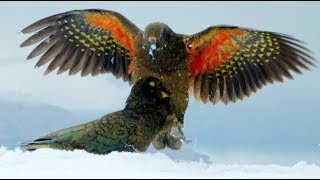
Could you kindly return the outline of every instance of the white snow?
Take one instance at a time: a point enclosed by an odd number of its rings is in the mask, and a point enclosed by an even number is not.
[[[84,151],[63,151],[47,149],[42,149],[32,152],[23,152],[19,149],[11,150],[1,147],[0,150],[0,178],[320,178],[320,167],[314,164],[308,164],[305,162],[300,162],[292,166],[282,166],[273,164],[267,165],[221,164],[209,164],[199,161],[178,161],[172,159],[160,152],[156,153],[125,153],[113,152],[107,155],[96,155],[88,153]]]

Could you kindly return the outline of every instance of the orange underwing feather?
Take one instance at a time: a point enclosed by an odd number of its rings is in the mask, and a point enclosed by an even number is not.
[[[45,74],[51,73],[58,68],[57,75],[69,71],[69,75],[73,75],[80,72],[82,77],[90,74],[93,76],[105,73],[111,73],[118,78],[122,77],[125,82],[129,81],[131,83],[133,79],[131,75],[134,68],[132,62],[134,58],[136,45],[137,40],[142,37],[142,31],[129,20],[117,12],[105,10],[91,9],[84,10],[74,10],[50,16],[35,22],[22,30],[23,33],[35,33],[19,46],[24,47],[29,46],[42,41],[29,55],[28,60],[37,56],[41,56],[36,65],[38,67],[43,65],[51,61],[47,69]]]
[[[190,43],[186,43],[186,48],[188,53],[191,54],[191,61],[189,66],[191,75],[195,77],[199,74],[203,74],[207,71],[219,67],[222,62],[227,62],[232,54],[240,49],[239,45],[235,44],[235,43],[231,36],[237,36],[242,35],[245,31],[238,29],[216,29],[203,36],[199,37],[194,37],[194,40]]]
[[[134,48],[134,42],[133,37],[127,29],[122,24],[119,20],[112,15],[107,13],[93,13],[89,12],[85,14],[86,21],[93,26],[102,28],[103,29],[111,32],[111,34],[118,43],[129,50],[129,54],[133,58],[135,49]]]
[[[133,71],[134,69],[134,65],[133,61],[131,61],[128,68],[128,72],[129,76]]]
[[[262,31],[231,26],[212,26],[207,29],[189,37],[184,37],[184,41],[189,57],[190,62],[189,67],[190,73],[194,80],[190,86],[194,93],[194,97],[198,100],[204,103],[210,102],[214,105],[220,101],[226,104],[230,102],[235,102],[249,96],[269,83],[284,81],[284,77],[292,79],[291,70],[301,74],[300,68],[309,70],[309,65],[314,66],[315,59],[311,56],[311,52],[305,47],[303,42],[291,36],[274,32]]]

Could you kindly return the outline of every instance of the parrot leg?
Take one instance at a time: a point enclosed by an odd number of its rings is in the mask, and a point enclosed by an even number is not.
[[[177,150],[181,149],[182,145],[182,142],[186,143],[190,143],[191,141],[192,140],[187,140],[182,130],[183,126],[183,124],[179,122],[175,114],[174,114],[167,117],[167,120],[164,126],[154,139],[152,143],[154,147],[158,150],[164,149],[166,146],[170,148],[170,149]]]
[[[179,122],[178,123],[177,127],[178,132],[178,136],[177,137],[181,139],[184,143],[189,144],[187,143],[192,143],[192,141],[187,139],[184,134],[182,130],[183,126],[183,124]]]
[[[167,138],[170,133],[172,125],[173,126],[174,126],[175,116],[174,114],[168,116],[164,125],[161,130],[156,136],[152,142],[153,146],[158,150],[161,150],[165,148],[167,143]]]
[[[157,135],[152,142],[153,145],[155,149],[160,150],[164,149],[166,146],[165,141],[166,143],[165,136],[162,134],[158,133]]]

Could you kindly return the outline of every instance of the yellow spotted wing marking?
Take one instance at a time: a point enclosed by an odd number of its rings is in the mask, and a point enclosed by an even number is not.
[[[89,12],[85,14],[86,21],[93,27],[98,28],[104,29],[102,30],[109,32],[114,40],[113,42],[128,50],[131,57],[135,56],[134,55],[135,48],[134,47],[134,38],[128,29],[123,24],[118,18],[111,14],[106,12],[102,13],[93,13]],[[111,39],[106,37],[105,37],[105,39]]]
[[[116,42],[114,41],[113,40],[111,36],[106,34],[105,33],[101,35],[95,34],[90,34],[83,31],[79,29],[83,29],[83,26],[78,24],[74,23],[74,19],[71,24],[71,26],[66,19],[62,22],[66,23],[60,31],[65,32],[63,36],[64,37],[71,43],[74,43],[76,47],[83,47],[80,49],[83,53],[86,50],[83,48],[87,48],[92,52],[88,54],[90,55],[94,54],[93,52],[99,51],[95,54],[101,57],[101,53],[102,54],[108,55],[109,54],[111,50],[115,48],[119,51],[122,56],[129,53],[125,49],[118,46],[117,49],[116,46]],[[112,54],[116,53],[113,50]],[[60,23],[62,24],[61,20]]]
[[[251,64],[253,66],[264,66],[264,63],[270,63],[270,59],[277,59],[277,55],[280,53],[279,50],[280,49],[278,41],[276,38],[271,38],[269,33],[254,31],[249,31],[237,37],[238,41],[232,43],[237,43],[242,47],[237,51],[232,53],[229,61],[222,63],[219,67],[214,69],[215,73],[213,75],[217,78],[218,82],[220,82],[227,77],[234,78],[238,71],[245,71],[247,63]],[[222,79],[219,81],[220,77]]]

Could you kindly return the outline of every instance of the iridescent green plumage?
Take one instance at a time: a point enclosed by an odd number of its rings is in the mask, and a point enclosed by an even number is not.
[[[30,143],[21,146],[23,149],[32,150],[40,148],[48,148],[69,150],[80,149],[99,154],[105,154],[114,151],[126,151],[133,152],[137,151],[142,152],[146,150],[156,135],[161,129],[166,121],[167,116],[171,113],[171,108],[169,104],[169,98],[163,95],[171,93],[163,87],[159,80],[155,78],[148,78],[138,81],[133,87],[130,95],[127,100],[127,104],[125,109],[104,116],[94,121],[58,131],[41,137]]]

